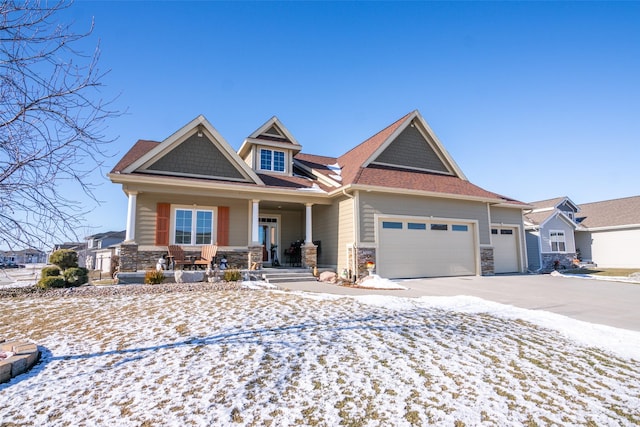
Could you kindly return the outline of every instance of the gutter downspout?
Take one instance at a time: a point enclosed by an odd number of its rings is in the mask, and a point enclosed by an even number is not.
[[[353,201],[353,215],[352,215],[354,240],[352,244],[353,249],[352,264],[349,268],[350,268],[349,276],[356,274],[357,276],[357,249],[358,219],[359,215],[357,211],[357,206],[356,197],[347,193],[343,187],[342,194],[349,198]],[[353,277],[349,277],[350,279]]]

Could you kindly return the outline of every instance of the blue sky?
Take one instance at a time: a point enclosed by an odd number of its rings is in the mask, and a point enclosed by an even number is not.
[[[107,98],[119,95],[113,106],[127,113],[109,123],[107,135],[115,138],[109,170],[137,139],[162,140],[202,113],[235,149],[259,126],[276,114],[308,153],[338,156],[414,109],[418,109],[472,183],[525,202],[566,195],[577,203],[640,195],[640,109],[640,2],[123,2],[78,1],[60,17],[74,21],[78,31],[87,27],[93,17],[96,29],[85,45],[88,51],[100,41],[102,70],[109,70],[102,95]],[[105,179],[106,169],[94,181],[103,183],[96,194],[104,203],[87,217],[91,232],[125,229],[126,199],[120,187]]]

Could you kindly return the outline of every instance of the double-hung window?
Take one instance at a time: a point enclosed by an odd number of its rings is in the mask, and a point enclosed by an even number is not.
[[[551,252],[566,252],[566,244],[565,235],[564,231],[552,230],[550,232],[550,236]]]
[[[281,151],[265,149],[260,149],[260,169],[266,171],[285,172],[285,153]]]
[[[201,209],[190,209],[176,208],[174,218],[174,243],[185,245],[204,245],[213,243],[213,218],[214,214],[213,210]]]

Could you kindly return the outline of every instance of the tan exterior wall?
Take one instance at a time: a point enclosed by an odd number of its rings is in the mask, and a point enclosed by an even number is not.
[[[348,260],[347,247],[352,245],[356,240],[354,228],[354,201],[349,198],[344,198],[337,202],[338,206],[338,227],[337,250],[337,271],[339,275],[344,269],[349,270]]]
[[[380,214],[418,216],[442,218],[470,219],[478,221],[478,228],[480,244],[490,244],[490,233],[487,203],[447,199],[443,199],[428,197],[421,197],[396,194],[359,192],[360,217],[359,215],[360,243],[375,243],[375,227],[374,214]]]
[[[286,261],[284,257],[284,251],[290,247],[292,243],[298,240],[304,241],[305,236],[304,223],[304,211],[269,210],[260,208],[260,216],[275,216],[279,217],[279,221],[278,226],[279,230],[280,242],[278,249],[278,256],[280,263],[284,265]]]
[[[316,205],[312,207],[313,229],[312,233],[314,241],[320,240],[321,244],[321,249],[318,256],[318,266],[335,266],[338,252],[338,229],[339,201],[334,204],[329,206]]]
[[[599,267],[608,268],[640,268],[640,228],[625,230],[618,230],[591,232],[591,251],[592,259]]]
[[[137,197],[136,222],[136,233],[135,240],[138,245],[155,245],[156,209],[158,203],[170,203],[173,205],[181,205],[192,206],[192,205],[212,207],[221,206],[227,206],[230,208],[229,223],[229,246],[247,246],[249,233],[248,226],[248,209],[246,200],[191,196],[171,194],[170,195],[157,193],[140,193]]]

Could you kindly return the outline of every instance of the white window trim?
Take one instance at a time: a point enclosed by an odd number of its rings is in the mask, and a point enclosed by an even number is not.
[[[212,239],[211,244],[215,244],[217,240],[217,217],[218,219],[217,207],[207,206],[181,205],[171,205],[170,226],[170,244],[178,244],[184,246],[202,246],[206,244],[196,244],[195,241],[197,221],[193,217],[193,212],[203,211],[206,212],[212,212]],[[192,211],[192,235],[190,243],[176,243],[175,241],[176,223],[175,225],[176,217],[176,210],[188,210]]]
[[[287,151],[264,147],[263,149],[262,147],[258,149],[256,163],[257,161],[257,168],[262,171],[272,172],[279,173],[287,173],[288,154]],[[282,171],[274,170],[274,152],[279,152],[283,154],[284,158],[284,168]],[[262,151],[271,151],[271,169],[262,168]]]
[[[565,253],[567,252],[567,248],[566,233],[564,230],[549,230],[549,239],[550,251],[554,253]],[[561,241],[564,245],[564,250],[554,250],[553,247],[553,242],[558,243],[558,245]],[[555,235],[556,240],[554,241],[554,238],[553,233],[556,233],[556,237]],[[562,236],[562,240],[559,240],[560,235]]]

